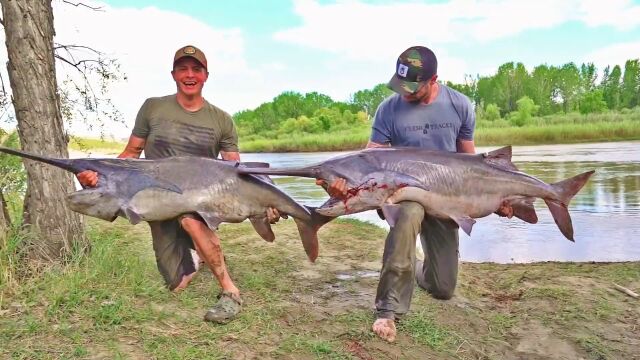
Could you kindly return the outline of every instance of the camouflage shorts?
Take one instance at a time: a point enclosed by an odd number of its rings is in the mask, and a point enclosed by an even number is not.
[[[163,221],[149,222],[151,230],[155,255],[158,268],[168,287],[171,290],[175,289],[180,283],[183,276],[196,272],[198,259],[194,256],[195,248],[192,240],[188,233],[184,230],[180,224],[180,220],[184,217],[198,218],[196,216],[190,215],[182,215],[181,218]]]

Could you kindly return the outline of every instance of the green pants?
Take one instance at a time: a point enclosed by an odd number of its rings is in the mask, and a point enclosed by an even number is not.
[[[398,218],[394,227],[390,229],[385,244],[382,268],[375,302],[378,318],[393,318],[398,317],[408,312],[412,298],[415,281],[436,298],[449,300],[452,296],[457,282],[459,248],[458,227],[456,223],[450,220],[441,220],[433,217],[425,216],[424,208],[420,204],[413,202],[402,202]],[[415,239],[419,233],[425,257],[425,261],[421,269],[416,269],[415,252]]]

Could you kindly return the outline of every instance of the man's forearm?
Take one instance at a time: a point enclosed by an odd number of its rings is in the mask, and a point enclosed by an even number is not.
[[[475,145],[474,140],[462,140],[458,139],[456,144],[457,146],[457,152],[460,153],[464,153],[475,154]]]
[[[122,153],[117,156],[117,158],[140,158],[142,152],[141,150],[139,151],[136,149],[129,149],[125,148],[125,149]]]
[[[131,135],[128,142],[123,151],[117,158],[138,158],[140,157],[146,143],[146,139],[138,137],[134,135]]]
[[[366,148],[374,148],[389,147],[390,145],[389,143],[385,144],[382,144],[374,142],[369,140],[366,146]]]
[[[240,156],[239,152],[231,152],[221,151],[220,154],[223,160],[236,161],[240,161]]]

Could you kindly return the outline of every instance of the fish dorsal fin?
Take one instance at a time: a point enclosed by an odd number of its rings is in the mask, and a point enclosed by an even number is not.
[[[491,165],[505,169],[515,171],[519,171],[517,167],[511,162],[512,154],[512,148],[510,145],[499,149],[489,152],[482,154],[485,162]]]

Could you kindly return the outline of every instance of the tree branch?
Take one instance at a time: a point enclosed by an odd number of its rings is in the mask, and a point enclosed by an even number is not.
[[[64,3],[75,6],[76,7],[83,6],[95,11],[106,11],[101,7],[93,7],[85,4],[81,2],[77,3],[74,3],[66,0],[62,0],[63,2]]]
[[[68,53],[70,54],[70,50],[73,49],[83,49],[88,50],[95,53],[95,54],[102,55],[103,53],[97,50],[87,46],[79,45],[67,45],[56,43],[54,43],[54,50],[63,49]]]
[[[54,57],[72,66],[78,70],[78,71],[82,72],[83,71],[78,68],[81,64],[85,63],[89,63],[91,62],[100,64],[103,63],[99,60],[95,60],[89,59],[81,60],[75,63],[73,63],[65,58],[59,55],[55,54]]]

